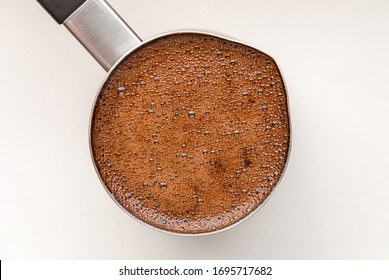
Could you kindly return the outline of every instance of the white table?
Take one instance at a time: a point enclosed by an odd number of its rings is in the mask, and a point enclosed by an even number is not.
[[[148,228],[128,216],[109,198],[96,176],[88,151],[88,121],[95,93],[106,73],[63,26],[58,26],[34,0],[10,1],[1,0],[0,19],[0,175],[0,258],[13,259],[51,258],[56,259],[182,259],[372,259],[389,258],[389,84],[389,1],[301,1],[253,1],[202,0],[194,1],[110,0],[111,4],[142,38],[148,38],[162,32],[183,29],[215,30],[254,45],[273,56],[281,67],[288,87],[293,130],[291,158],[283,180],[267,204],[253,217],[241,225],[220,234],[197,238],[168,235]]]

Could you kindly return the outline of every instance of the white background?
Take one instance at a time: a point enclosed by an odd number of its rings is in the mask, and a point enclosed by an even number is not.
[[[301,1],[195,0],[190,1],[114,0],[109,1],[142,39],[167,31],[183,29],[210,30],[247,42],[272,55],[280,65],[288,87],[293,131],[290,161],[283,180],[266,205],[248,221],[223,233],[204,237],[178,237],[153,230],[137,222],[117,207],[102,187],[94,171],[88,149],[88,124],[93,98],[106,73],[63,26],[58,26],[34,0],[0,0],[0,258],[15,259],[53,258],[58,259],[274,259],[389,259],[389,85],[389,4],[388,0],[356,1]]]

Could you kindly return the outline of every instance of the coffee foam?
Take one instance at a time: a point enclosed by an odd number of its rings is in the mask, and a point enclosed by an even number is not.
[[[104,85],[96,102],[92,123],[92,149],[95,162],[103,181],[116,200],[130,213],[141,220],[158,228],[179,233],[201,233],[215,231],[231,225],[242,219],[262,204],[279,180],[284,170],[288,154],[290,133],[286,92],[279,70],[272,58],[257,50],[241,44],[207,35],[186,33],[167,36],[151,41],[128,55],[114,70]]]

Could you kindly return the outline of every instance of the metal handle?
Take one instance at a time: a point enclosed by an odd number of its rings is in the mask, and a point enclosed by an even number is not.
[[[55,19],[59,24],[63,23],[67,28],[102,66],[108,72],[116,62],[126,53],[131,49],[141,43],[141,39],[138,36],[124,21],[106,1],[102,0],[73,0],[69,1],[53,0],[37,0]],[[68,4],[57,4],[65,2]]]

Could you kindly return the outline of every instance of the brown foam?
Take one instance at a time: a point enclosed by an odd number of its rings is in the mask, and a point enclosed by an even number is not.
[[[185,33],[167,36],[154,40],[128,55],[112,73],[104,85],[96,102],[92,124],[92,151],[99,173],[107,188],[124,208],[139,219],[164,230],[185,233],[200,233],[214,231],[228,226],[240,220],[256,209],[266,199],[281,176],[287,159],[290,136],[286,92],[279,70],[273,60],[265,54],[248,46],[206,35]]]

